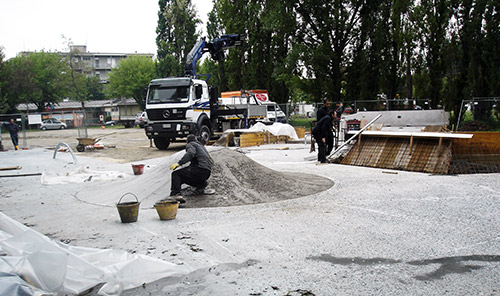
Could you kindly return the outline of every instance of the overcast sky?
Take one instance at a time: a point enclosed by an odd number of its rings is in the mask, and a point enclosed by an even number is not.
[[[87,45],[87,50],[91,52],[114,53],[156,53],[156,33],[158,6],[158,0],[144,0],[140,1],[124,0],[88,0],[84,1],[68,0],[0,0],[0,46],[4,47],[4,52],[7,59],[14,57],[21,51],[65,51],[67,47],[61,35],[71,39],[74,45]],[[204,21],[203,30],[206,31],[205,27],[208,13],[212,8],[212,0],[191,0],[197,8],[199,17]]]

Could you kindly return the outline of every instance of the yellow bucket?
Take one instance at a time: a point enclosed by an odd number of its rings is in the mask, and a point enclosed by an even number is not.
[[[122,223],[127,223],[136,222],[138,218],[138,214],[139,208],[140,203],[135,195],[131,193],[125,193],[120,199],[116,206],[118,210],[121,220]],[[121,202],[124,196],[128,195],[127,194],[133,195],[135,197],[136,201],[128,202]]]
[[[165,200],[167,201],[159,201],[155,203],[155,207],[160,218],[160,220],[171,220],[176,218],[179,202],[177,201],[171,201]]]

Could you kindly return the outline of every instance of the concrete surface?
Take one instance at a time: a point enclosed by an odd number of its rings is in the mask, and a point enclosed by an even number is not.
[[[248,149],[248,157],[276,171],[314,174],[331,179],[336,184],[326,191],[294,199],[262,204],[216,208],[179,209],[176,220],[160,221],[154,208],[141,208],[138,223],[121,224],[115,206],[86,203],[75,198],[79,192],[100,184],[91,182],[60,185],[41,185],[39,177],[22,177],[0,178],[0,211],[50,237],[77,246],[120,249],[147,255],[185,266],[192,272],[184,276],[166,279],[127,291],[123,295],[444,295],[500,295],[500,199],[499,174],[446,176],[329,164],[321,165],[303,159],[311,156],[308,145],[298,144],[260,146]],[[52,160],[52,151],[36,149],[25,151],[12,151],[0,153],[0,167],[22,165],[21,171],[3,171],[1,175],[59,170],[72,166],[70,156],[63,154]],[[130,164],[119,164],[79,156],[78,161],[91,169],[121,171],[133,178]],[[144,162],[152,166],[160,163],[162,159],[152,159]],[[276,150],[284,146],[290,150]]]

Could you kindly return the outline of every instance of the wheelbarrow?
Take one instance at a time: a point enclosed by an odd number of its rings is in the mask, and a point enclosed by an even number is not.
[[[93,150],[94,148],[94,144],[95,144],[101,140],[102,139],[84,138],[77,138],[79,144],[77,144],[76,148],[78,152],[83,152],[86,150]]]

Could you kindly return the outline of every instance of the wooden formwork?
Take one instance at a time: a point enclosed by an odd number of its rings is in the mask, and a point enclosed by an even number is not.
[[[451,156],[451,139],[406,138],[392,137],[361,137],[341,162],[342,164],[383,168],[387,169],[404,170],[422,172],[437,174],[446,174],[448,173]]]
[[[362,134],[350,151],[341,162],[343,164],[423,172],[437,174],[500,173],[500,132],[481,132],[473,134],[472,138],[454,137],[452,133],[442,137],[434,135],[430,137],[422,134],[418,137],[375,135],[366,136]]]

